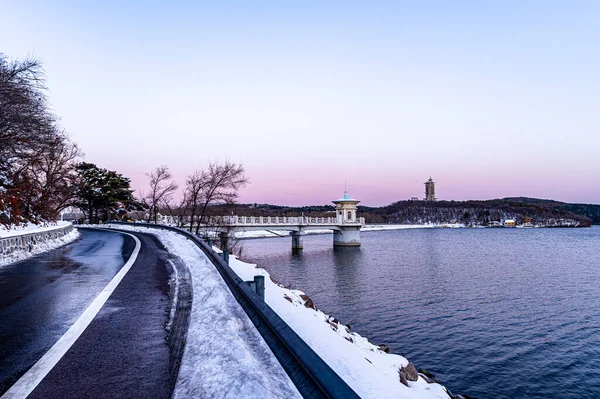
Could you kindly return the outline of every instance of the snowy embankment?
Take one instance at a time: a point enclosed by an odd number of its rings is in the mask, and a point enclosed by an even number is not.
[[[36,233],[46,232],[55,230],[63,228],[66,226],[71,225],[71,223],[66,221],[56,221],[58,222],[41,224],[37,225],[33,224],[28,224],[20,226],[11,226],[8,229],[6,226],[0,225],[0,238],[13,237],[21,235]]]
[[[371,344],[368,339],[354,332],[347,326],[340,323],[334,318],[317,309],[310,298],[301,291],[288,289],[272,281],[268,272],[254,265],[243,262],[230,255],[230,266],[245,281],[252,280],[255,275],[265,275],[265,299],[269,306],[360,396],[364,398],[441,398],[448,399],[450,396],[444,387],[434,382],[428,383],[428,377],[419,374],[412,364],[404,357],[388,353],[389,349]]]
[[[201,249],[185,237],[173,232],[132,226],[112,225],[106,227],[123,230],[154,234],[171,254],[178,256],[190,271],[193,286],[192,307],[184,352],[173,397],[178,398],[300,398],[301,396],[253,324],[232,294],[217,270]]]
[[[201,250],[185,238],[175,233],[130,226],[117,227],[155,234],[170,252],[180,257],[191,270],[194,292],[191,322],[175,397],[201,396],[220,397],[291,397],[299,394],[289,387],[290,381],[282,376],[283,370],[272,363],[277,361],[272,355],[266,356],[262,351],[269,350],[231,294],[215,268]],[[323,360],[363,398],[415,398],[419,399],[450,398],[445,388],[422,375],[402,356],[386,353],[387,348],[374,345],[333,318],[317,309],[302,291],[287,289],[271,280],[269,273],[255,265],[242,262],[231,254],[230,266],[245,281],[253,280],[254,275],[265,275],[265,299],[268,304]],[[224,386],[231,390],[221,394],[215,394]]]
[[[407,225],[403,224],[397,225],[391,225],[384,224],[380,225],[365,225],[361,228],[361,232],[381,231],[392,230],[416,229],[429,228],[461,228],[465,226],[462,224],[447,224],[441,225],[427,224]],[[235,237],[239,239],[261,238],[265,238],[289,236],[289,231],[271,229],[267,230],[235,232]],[[324,229],[322,230],[311,230],[305,231],[306,235],[327,234],[333,234],[333,230]]]
[[[3,247],[0,251],[0,266],[2,266],[29,258],[42,253],[55,249],[72,242],[79,238],[79,232],[74,228],[62,235],[60,233],[61,230],[67,230],[71,224],[70,222],[63,222],[59,222],[42,225],[35,225],[31,224],[24,226],[14,226],[9,229],[5,227],[0,227],[0,243]],[[26,236],[36,236],[29,242],[25,242]],[[12,247],[10,251],[6,254],[4,248]],[[18,242],[9,242],[11,239]]]

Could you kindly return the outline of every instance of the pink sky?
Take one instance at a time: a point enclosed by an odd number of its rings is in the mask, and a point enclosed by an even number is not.
[[[181,185],[186,174],[211,162],[228,159],[244,165],[252,184],[241,191],[240,201],[288,205],[325,204],[342,195],[345,179],[351,194],[367,205],[378,206],[414,196],[423,197],[423,182],[431,175],[437,183],[437,197],[449,200],[486,199],[510,196],[530,196],[574,202],[600,203],[600,133],[600,78],[600,53],[596,49],[600,40],[597,3],[455,3],[442,7],[398,2],[337,4],[307,1],[300,5],[199,3],[174,6],[168,3],[140,7],[120,2],[61,4],[47,3],[32,8],[17,1],[4,5],[0,36],[8,38],[1,49],[9,57],[21,58],[31,54],[44,60],[50,102],[64,126],[86,154],[85,160],[130,176],[137,190],[147,185],[143,174],[164,163],[170,167]]]

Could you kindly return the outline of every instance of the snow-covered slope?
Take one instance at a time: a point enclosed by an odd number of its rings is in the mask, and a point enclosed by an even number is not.
[[[191,270],[194,287],[192,314],[183,362],[175,394],[177,398],[197,396],[216,397],[277,397],[288,398],[299,394],[289,387],[290,381],[282,373],[281,367],[273,364],[274,356],[266,356],[256,353],[268,348],[229,291],[218,273],[203,252],[187,239],[175,233],[132,226],[112,226],[113,227],[155,234],[172,254],[179,256]],[[424,376],[419,375],[407,359],[399,355],[386,353],[384,349],[370,343],[367,338],[355,333],[332,317],[315,308],[310,299],[301,291],[287,289],[271,280],[269,273],[255,265],[243,262],[230,255],[230,266],[243,280],[250,281],[256,275],[265,275],[265,299],[269,306],[342,378],[363,398],[428,399],[448,399],[449,395],[444,387],[434,382],[428,383]],[[219,387],[228,387],[226,392],[218,391]],[[401,369],[405,384],[401,383]]]
[[[12,237],[27,234],[49,231],[62,228],[72,223],[65,221],[59,221],[54,223],[46,223],[37,225],[35,224],[29,224],[21,226],[11,226],[8,229],[6,226],[0,225],[0,238]]]
[[[72,242],[79,238],[80,234],[76,229],[72,229],[70,232],[60,237],[37,241],[31,248],[25,248],[16,250],[8,254],[0,254],[0,267],[19,261],[30,258],[39,254],[55,249]],[[17,237],[21,235],[36,233],[43,233],[59,229],[64,228],[70,224],[69,222],[57,222],[56,224],[43,226],[33,225],[6,230],[0,230],[0,239],[11,238]]]
[[[287,289],[273,282],[265,270],[239,260],[232,255],[230,259],[230,266],[244,281],[252,280],[255,275],[265,275],[265,300],[269,305],[307,344],[363,398],[438,398],[449,399],[444,387],[436,383],[428,383],[423,376],[418,376],[417,381],[407,381],[408,387],[400,382],[400,369],[409,367],[409,361],[402,356],[387,353],[378,346],[371,344],[368,339],[353,332],[345,325],[338,323],[336,319],[316,309],[309,297],[301,291]]]
[[[190,318],[190,323],[180,370],[173,398],[302,398],[299,393],[246,314],[233,296],[217,270],[203,252],[193,242],[175,232],[131,226],[111,225],[106,227],[154,234],[171,253],[179,257],[190,270],[193,288],[192,308]]]

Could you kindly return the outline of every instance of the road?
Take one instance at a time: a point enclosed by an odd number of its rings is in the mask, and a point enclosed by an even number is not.
[[[168,323],[171,306],[169,276],[172,259],[159,242],[151,235],[135,234],[140,243],[139,253],[135,256],[136,243],[134,237],[110,231],[80,229],[81,239],[60,249],[0,269],[0,393],[1,397],[23,397],[30,392],[29,398],[119,398],[123,397],[170,398],[175,383],[187,322],[173,323],[178,330],[169,334],[165,327]],[[57,357],[57,361],[42,374],[38,370],[66,339],[72,335],[71,331],[80,324],[80,316],[95,306],[99,309],[80,335]],[[104,289],[122,277],[104,304],[97,305]],[[23,390],[24,381],[29,381],[28,389]],[[129,269],[128,260],[135,258]]]

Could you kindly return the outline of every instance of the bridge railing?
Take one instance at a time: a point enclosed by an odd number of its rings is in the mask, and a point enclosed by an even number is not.
[[[292,225],[322,225],[365,224],[365,220],[364,217],[360,217],[353,220],[342,221],[335,217],[309,217],[305,216],[291,217],[275,217],[253,216],[237,216],[233,215],[231,216],[211,217],[208,221],[208,225]]]

